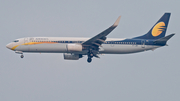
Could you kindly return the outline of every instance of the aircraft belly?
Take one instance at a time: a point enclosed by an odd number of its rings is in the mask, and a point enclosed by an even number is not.
[[[103,44],[101,48],[103,49],[98,53],[102,54],[100,53],[107,54],[124,54],[140,52],[148,50],[152,50],[156,48],[158,48],[158,46],[149,45],[145,45],[145,47],[142,47],[142,45],[128,45],[122,44],[124,45],[110,44]],[[28,52],[34,52],[51,53],[68,53],[67,50],[66,44],[58,43],[49,44],[45,43],[46,44],[42,44],[26,45],[21,45],[16,48],[17,51]],[[87,52],[88,51],[83,51],[81,52],[75,52],[73,53],[80,54],[86,54]]]

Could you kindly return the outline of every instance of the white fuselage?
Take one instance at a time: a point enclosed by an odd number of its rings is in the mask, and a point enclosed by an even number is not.
[[[58,37],[30,37],[26,38],[23,38],[17,39],[18,41],[13,42],[7,45],[8,48],[15,51],[16,52],[25,52],[50,53],[72,53],[67,50],[67,45],[70,44],[80,44],[88,40],[90,38],[76,38]],[[148,44],[148,40],[131,40],[115,38],[107,38],[105,43],[102,44],[99,50],[99,54],[103,53],[104,54],[123,54],[141,52],[147,50],[151,50],[159,47],[161,46],[151,45],[153,44]],[[72,52],[76,54],[81,54],[85,55],[87,52],[87,50],[84,50],[80,52]]]

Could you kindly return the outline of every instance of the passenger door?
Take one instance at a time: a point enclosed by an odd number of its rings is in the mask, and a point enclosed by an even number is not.
[[[24,45],[22,45],[24,50],[22,51],[29,52],[29,48],[28,41],[29,43],[28,38],[24,38]]]
[[[144,48],[145,48],[145,40],[142,40],[141,43],[141,47]]]
[[[28,45],[28,38],[24,38],[24,45]]]

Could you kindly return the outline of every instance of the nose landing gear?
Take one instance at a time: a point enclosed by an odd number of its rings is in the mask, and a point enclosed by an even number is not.
[[[24,58],[23,52],[21,51],[15,51],[15,53],[20,54],[21,54],[20,58]]]
[[[24,55],[23,54],[19,57],[24,58]]]

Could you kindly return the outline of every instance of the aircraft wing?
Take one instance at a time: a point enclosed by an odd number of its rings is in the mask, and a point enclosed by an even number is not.
[[[99,34],[91,38],[83,43],[81,44],[84,46],[90,46],[94,45],[98,47],[102,45],[101,44],[105,42],[106,38],[107,35],[113,30],[117,27],[120,20],[121,16],[119,16],[115,23],[111,26]]]

